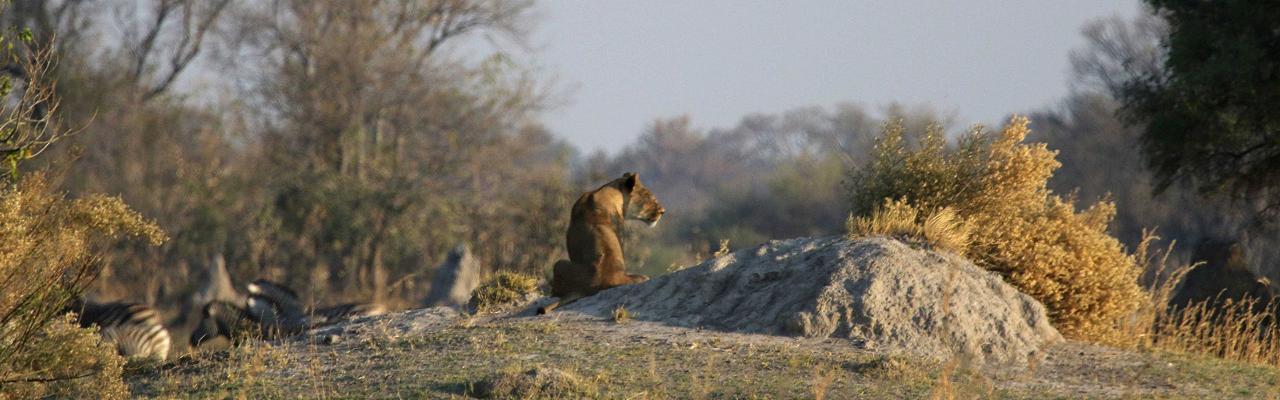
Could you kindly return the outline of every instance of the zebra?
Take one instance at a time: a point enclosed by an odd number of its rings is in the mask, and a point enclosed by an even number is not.
[[[201,317],[188,342],[192,348],[198,348],[206,342],[219,338],[226,339],[236,346],[245,340],[253,337],[271,339],[294,335],[306,329],[308,325],[305,319],[285,317],[275,310],[263,311],[275,307],[269,299],[252,295],[243,303],[219,300],[209,302],[201,309]]]
[[[345,303],[314,310],[311,314],[314,320],[313,323],[317,325],[322,325],[335,323],[342,320],[359,318],[361,317],[383,315],[386,311],[385,307],[380,304],[374,303]]]
[[[380,315],[386,312],[384,305],[374,303],[346,303],[312,310],[308,312],[302,311],[301,303],[295,291],[283,285],[264,279],[258,279],[248,285],[248,291],[254,296],[274,302],[275,310],[281,310],[287,316],[303,315],[307,317],[311,326],[317,326],[335,323],[341,320]],[[264,311],[266,307],[261,307]]]
[[[270,317],[283,318],[299,317],[305,314],[304,309],[296,292],[290,288],[265,279],[260,278],[246,285],[249,296],[249,309],[260,318],[265,319]]]
[[[245,286],[250,294],[241,301],[211,301],[202,308],[200,320],[190,338],[191,347],[196,348],[209,341],[219,337],[224,338],[235,344],[240,344],[247,338],[255,336],[270,339],[294,335],[312,327],[334,323],[343,319],[382,314],[386,311],[380,304],[351,303],[318,309],[310,313],[305,312],[295,292],[288,287],[263,279],[258,279]]]
[[[131,358],[144,358],[151,357],[162,361],[166,360],[171,344],[170,334],[163,324],[159,313],[151,307],[141,304],[126,302],[114,302],[100,303],[77,298],[67,307],[68,311],[77,312],[80,327],[98,326],[100,334],[106,341],[115,343],[118,352],[123,356]]]
[[[231,341],[235,344],[239,344],[245,338],[251,335],[258,324],[250,318],[244,307],[234,302],[219,300],[214,300],[204,305],[201,310],[201,316],[190,336],[189,344],[192,349],[198,348],[206,342],[220,337]]]

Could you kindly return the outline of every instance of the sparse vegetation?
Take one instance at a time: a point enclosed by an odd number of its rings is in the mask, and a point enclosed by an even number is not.
[[[535,368],[555,368],[570,372],[594,395],[580,398],[752,398],[807,399],[815,396],[815,385],[825,384],[825,398],[928,398],[940,381],[946,364],[866,351],[837,342],[724,333],[709,330],[696,332],[643,324],[616,325],[608,321],[483,318],[472,327],[452,326],[404,334],[394,329],[323,346],[296,343],[256,346],[179,362],[170,367],[130,377],[131,393],[140,398],[204,397],[289,398],[340,398],[359,397],[448,398],[474,393],[481,382],[491,382],[502,375],[515,378]],[[1277,392],[1276,369],[1189,355],[1127,353],[1083,343],[1049,350],[1053,362],[1031,370],[1018,367],[1006,373],[955,367],[946,375],[957,398],[1023,398],[1136,397],[1159,398],[1258,398]],[[815,372],[815,365],[832,367]]]
[[[1146,264],[1153,275],[1147,289],[1149,297],[1123,326],[1125,340],[1117,343],[1138,348],[1204,355],[1230,360],[1280,367],[1280,337],[1277,330],[1277,303],[1257,304],[1265,300],[1247,297],[1238,301],[1228,299],[1219,304],[1211,299],[1178,308],[1169,308],[1170,300],[1179,282],[1194,265],[1170,265],[1170,256],[1174,251],[1174,241],[1158,252],[1150,247],[1160,238],[1147,231],[1135,254],[1137,258]]]
[[[499,271],[483,281],[473,290],[470,302],[471,307],[478,311],[486,311],[516,302],[527,298],[538,291],[537,285],[538,281],[536,277],[509,271]]]
[[[594,381],[580,377],[570,371],[542,366],[525,371],[513,370],[504,371],[490,378],[474,384],[473,394],[483,398],[510,399],[551,398],[555,399],[582,398],[599,398],[600,390]]]
[[[618,305],[613,311],[613,319],[615,323],[625,323],[631,319],[630,313],[629,312],[624,305]]]
[[[900,123],[888,123],[877,140],[872,162],[851,172],[850,195],[855,216],[868,222],[850,224],[855,229],[876,222],[875,213],[887,199],[900,199],[906,204],[882,212],[878,222],[902,230],[924,230],[906,222],[914,210],[917,223],[923,224],[918,215],[937,215],[950,208],[971,230],[965,255],[981,266],[1003,275],[1008,282],[1045,304],[1056,327],[1070,337],[1104,340],[1116,334],[1116,323],[1137,309],[1144,296],[1136,280],[1141,270],[1133,257],[1105,230],[1115,211],[1110,202],[1099,202],[1078,212],[1073,198],[1064,198],[1049,191],[1047,181],[1059,165],[1045,145],[1022,142],[1029,132],[1026,118],[1015,118],[998,133],[976,127],[962,137],[954,148],[948,148],[940,127],[934,125],[921,136],[908,136]]]

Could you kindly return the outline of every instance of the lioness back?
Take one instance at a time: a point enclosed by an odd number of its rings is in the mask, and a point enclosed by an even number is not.
[[[625,272],[624,256],[618,234],[618,229],[625,219],[634,219],[655,225],[665,211],[654,195],[642,184],[635,173],[627,174],[579,197],[572,208],[570,222],[566,235],[566,244],[570,260],[562,260],[555,265],[553,272],[552,295],[561,298],[587,296],[607,288],[647,280],[644,275],[630,275]]]

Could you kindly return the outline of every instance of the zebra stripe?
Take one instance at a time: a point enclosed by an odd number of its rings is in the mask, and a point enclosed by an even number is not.
[[[166,359],[170,348],[171,340],[169,332],[164,326],[160,315],[152,308],[142,304],[123,302],[100,303],[84,302],[78,310],[73,307],[73,311],[79,311],[79,322],[82,327],[97,325],[104,340],[115,343],[120,354],[126,357],[155,357],[162,361]]]

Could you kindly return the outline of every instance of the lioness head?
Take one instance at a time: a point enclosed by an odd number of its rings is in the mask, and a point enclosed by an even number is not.
[[[650,190],[641,183],[636,173],[627,172],[620,179],[621,189],[625,195],[624,218],[635,219],[645,222],[654,227],[665,212],[665,210]]]

